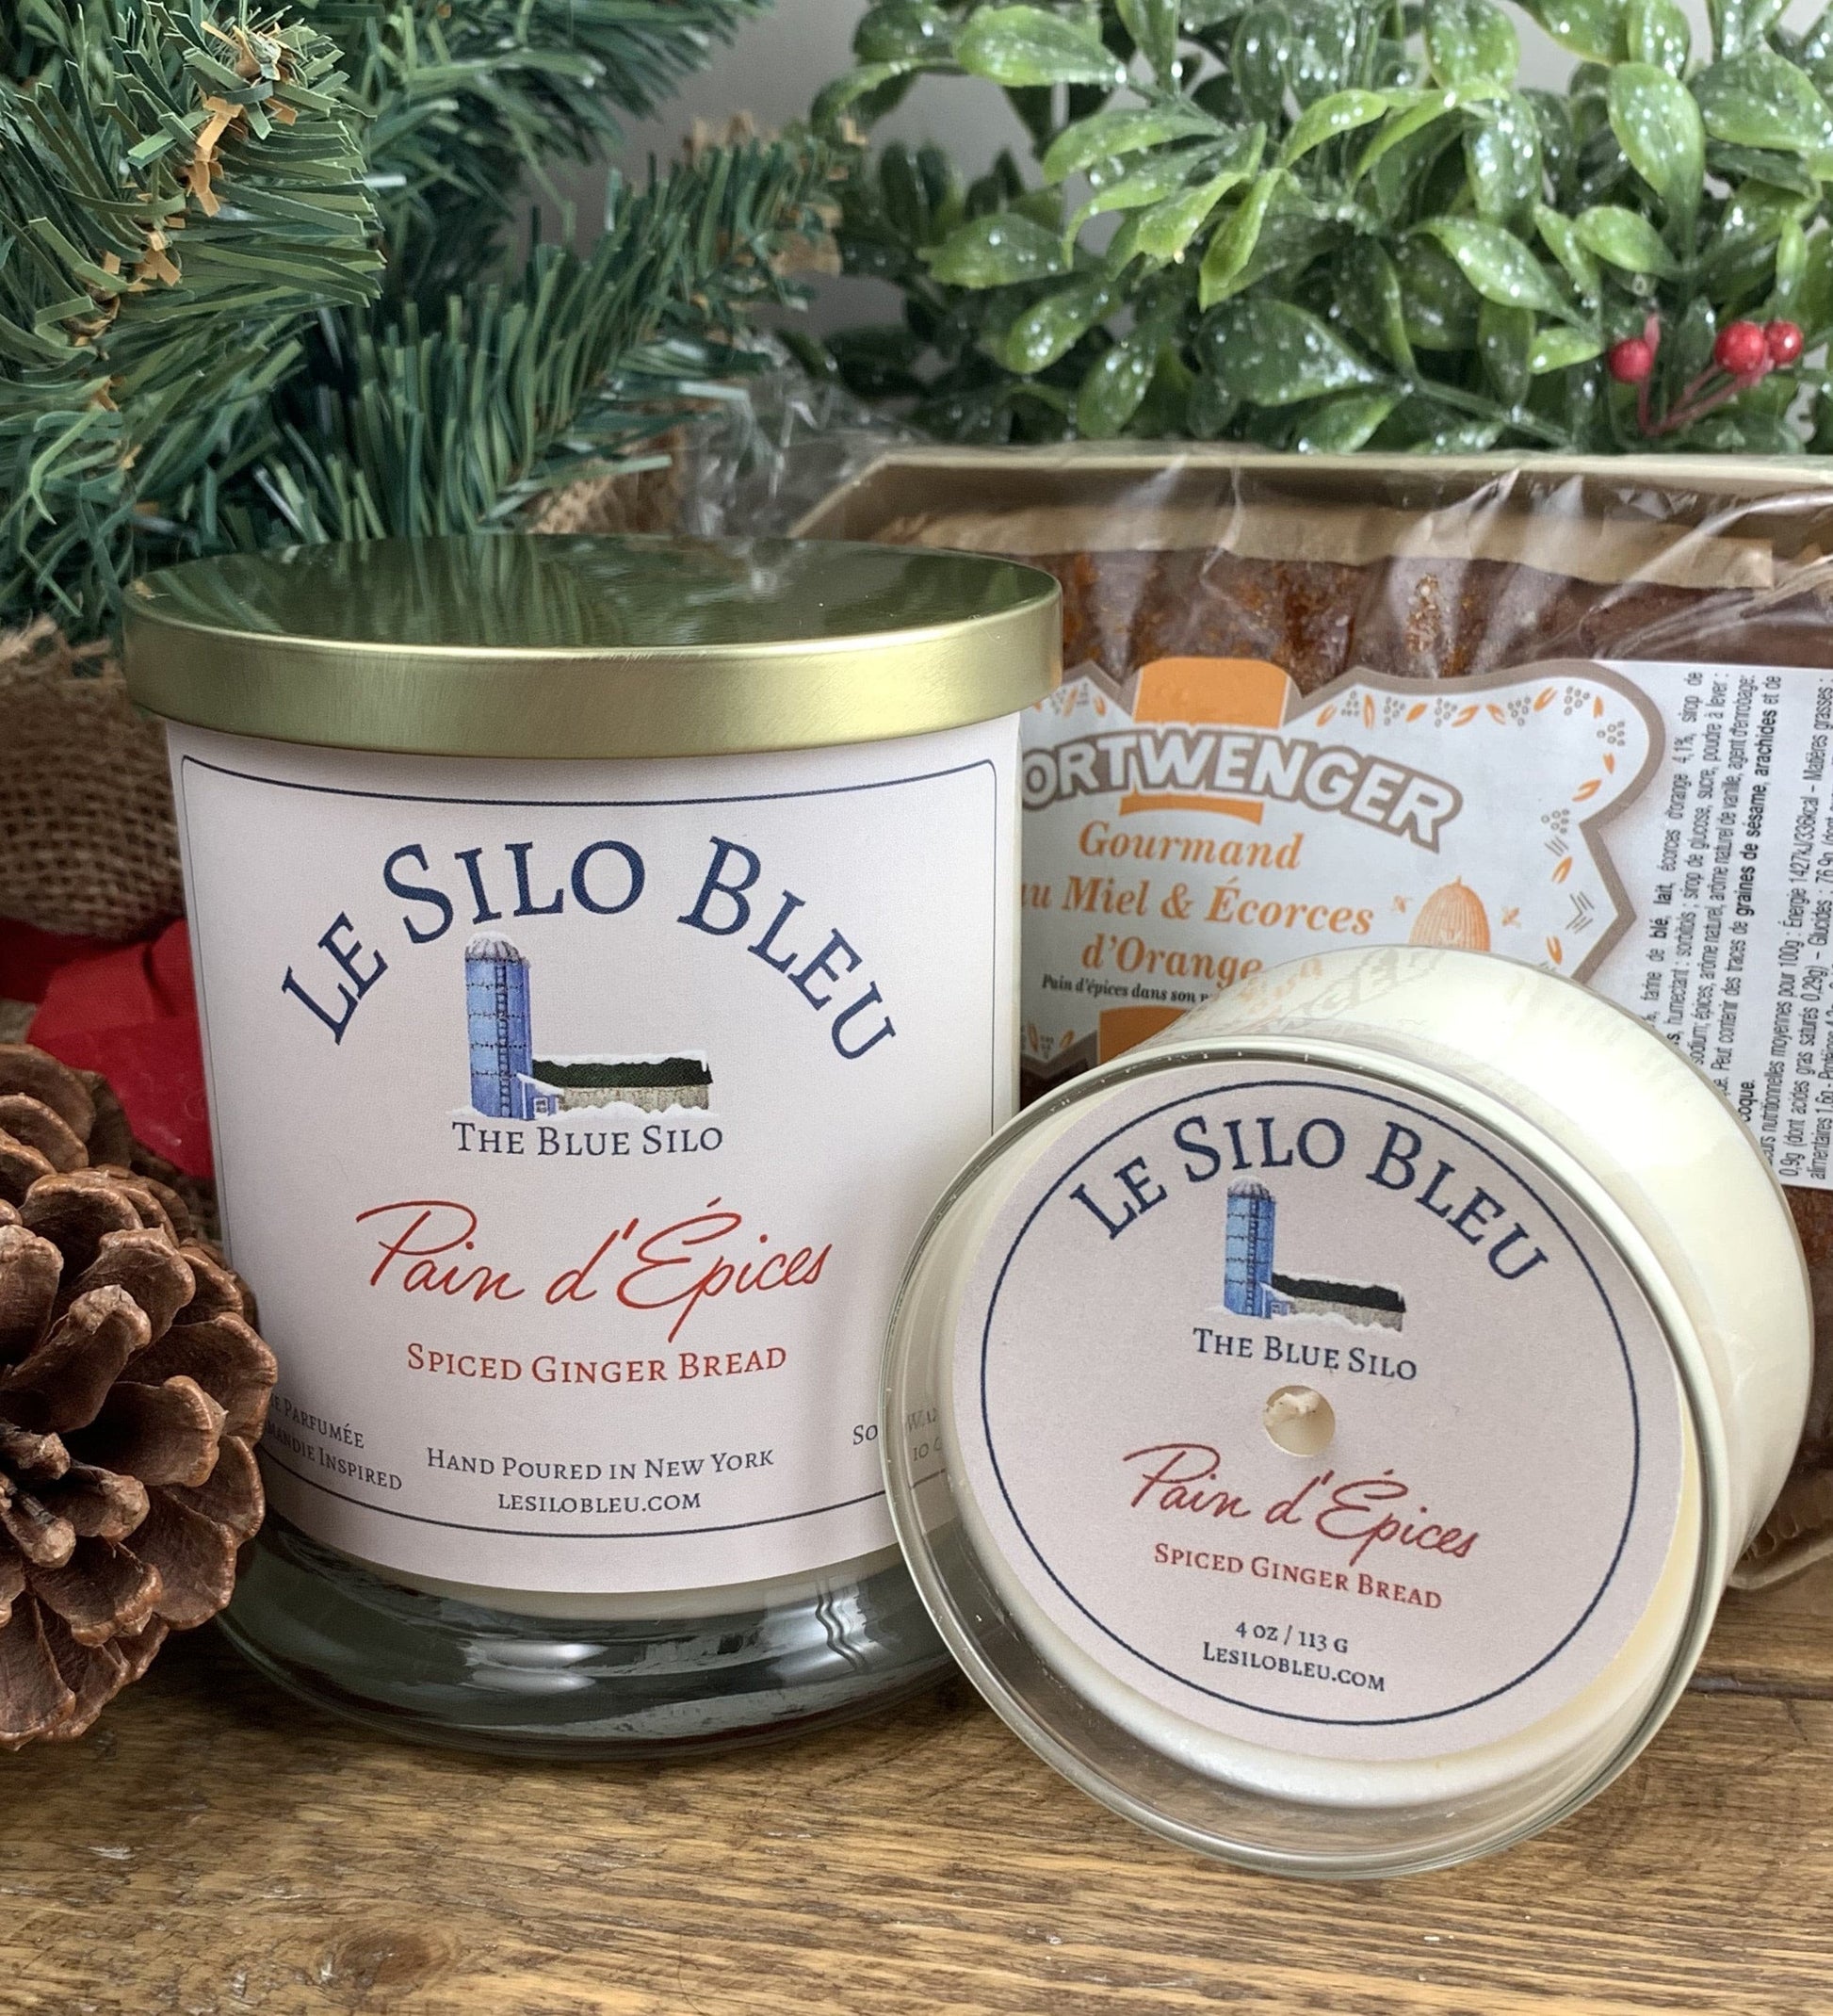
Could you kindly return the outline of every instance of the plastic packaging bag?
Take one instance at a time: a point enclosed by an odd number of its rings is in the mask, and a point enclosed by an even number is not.
[[[1027,721],[1023,1063],[1030,1094],[1127,1048],[1242,973],[1335,945],[1388,941],[1468,945],[1530,960],[1589,984],[1669,1033],[1741,1106],[1784,1179],[1811,1268],[1824,1347],[1801,1471],[1741,1577],[1770,1581],[1833,1548],[1833,472],[1816,463],[1663,458],[1587,462],[1273,457],[1232,449],[1077,447],[1033,450],[894,449],[802,520],[803,533],[1008,553],[1051,570],[1064,588],[1064,688]]]

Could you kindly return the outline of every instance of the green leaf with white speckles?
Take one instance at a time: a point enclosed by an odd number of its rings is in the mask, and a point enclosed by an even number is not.
[[[1184,256],[1184,249],[1208,221],[1208,217],[1231,188],[1247,178],[1239,170],[1227,170],[1191,189],[1179,189],[1176,196],[1169,196],[1133,219],[1133,252],[1161,263]]]
[[[1199,304],[1206,309],[1227,297],[1238,284],[1255,250],[1271,203],[1284,178],[1284,171],[1275,170],[1257,177],[1233,213],[1212,236],[1200,267]]]
[[[1535,206],[1535,227],[1578,291],[1584,296],[1596,296],[1602,283],[1602,275],[1597,262],[1582,242],[1573,219],[1543,203]]]
[[[1601,353],[1604,345],[1595,333],[1572,327],[1553,326],[1538,331],[1530,346],[1528,363],[1531,375],[1540,376],[1589,361]]]
[[[1358,182],[1388,154],[1416,134],[1465,106],[1506,95],[1506,88],[1495,82],[1480,81],[1471,85],[1413,94],[1394,93],[1397,115],[1383,125],[1358,157],[1352,171],[1351,182]]]
[[[1273,126],[1283,119],[1296,33],[1290,16],[1279,7],[1263,4],[1247,8],[1237,24],[1231,43],[1230,66],[1236,92],[1250,115]]]
[[[1225,128],[1187,102],[1174,106],[1101,111],[1063,128],[1043,156],[1042,169],[1046,180],[1054,184],[1100,161],[1113,159],[1182,138],[1223,138]]]
[[[1291,446],[1300,453],[1337,454],[1351,453],[1364,447],[1390,415],[1402,396],[1396,391],[1349,394],[1330,400],[1306,417]]]
[[[1023,5],[980,8],[970,17],[957,38],[955,55],[962,67],[970,73],[1010,88],[1078,84],[1118,85],[1125,80],[1125,69],[1097,38],[1066,19],[1039,7]]]
[[[1531,224],[1543,182],[1539,122],[1530,102],[1520,93],[1482,107],[1467,132],[1464,142],[1467,171],[1481,219],[1522,234]]]
[[[954,24],[943,8],[916,0],[884,0],[864,14],[854,34],[853,52],[860,63],[892,63],[934,61],[946,58],[950,47]]]
[[[1504,12],[1489,0],[1426,0],[1424,14],[1424,40],[1433,75],[1440,85],[1454,86],[1487,78],[1512,87],[1519,65],[1519,44],[1516,30]]]
[[[1129,35],[1150,64],[1160,85],[1170,88],[1176,74],[1179,26],[1177,0],[1115,0],[1116,8]]]
[[[914,66],[908,61],[868,64],[857,67],[828,84],[816,98],[810,113],[810,122],[816,132],[830,133],[836,127],[843,114],[859,101],[900,77],[906,75]]]
[[[1704,188],[1706,136],[1698,106],[1690,90],[1663,69],[1642,63],[1623,63],[1612,68],[1606,91],[1611,128],[1630,163],[1659,194],[1669,215],[1682,231],[1690,228]]]
[[[1380,245],[1370,243],[1359,248],[1355,258],[1347,263],[1342,275],[1343,300],[1354,324],[1367,340],[1377,343],[1396,369],[1411,377],[1418,366],[1406,329],[1402,285],[1394,262]]]
[[[923,254],[935,280],[970,288],[984,288],[1051,276],[1063,270],[1065,264],[1059,233],[1019,212],[1000,211],[974,219],[958,228],[941,246]]]
[[[1776,243],[1773,289],[1764,310],[1766,317],[1784,317],[1799,320],[1795,306],[1795,299],[1806,273],[1808,262],[1808,240],[1800,222],[1792,218],[1784,226]]]
[[[1602,64],[1622,60],[1628,53],[1627,0],[1523,0],[1524,7],[1561,45],[1584,58]]]
[[[1186,189],[1198,175],[1229,174],[1231,187],[1255,171],[1264,155],[1265,127],[1255,125],[1214,144],[1175,148],[1148,156],[1137,169],[1111,181],[1092,181],[1091,194],[1077,211],[1067,230],[1072,238],[1089,218],[1112,211],[1148,208]]]
[[[1467,282],[1483,298],[1501,305],[1565,315],[1569,307],[1558,287],[1523,241],[1498,226],[1464,218],[1440,218],[1419,226],[1421,232],[1435,239],[1454,260]]]
[[[1714,138],[1733,144],[1823,155],[1833,150],[1833,114],[1808,73],[1767,48],[1756,48],[1716,63],[1700,74],[1693,84],[1706,131]]]
[[[1636,62],[1657,66],[1679,79],[1684,74],[1691,48],[1691,28],[1684,11],[1672,0],[1630,0],[1625,22],[1630,57]]]
[[[1473,348],[1477,338],[1480,301],[1455,264],[1429,239],[1412,236],[1396,248],[1394,263],[1400,285],[1404,331],[1411,346],[1426,350],[1454,352]]]
[[[1367,125],[1387,115],[1390,103],[1385,94],[1354,89],[1322,98],[1306,106],[1293,125],[1280,150],[1280,164],[1289,166],[1329,140]]]
[[[1094,187],[1070,221],[1066,234],[1072,238],[1091,217],[1119,211],[1144,209],[1186,189],[1198,171],[1214,171],[1219,167],[1221,149],[1202,147],[1182,148],[1150,157],[1133,172]]]
[[[1178,258],[1225,193],[1245,179],[1245,170],[1229,170],[1192,189],[1171,196],[1144,212],[1138,219],[1133,242],[1136,252],[1165,263]]]
[[[1654,226],[1639,214],[1618,205],[1598,205],[1583,211],[1575,221],[1576,232],[1586,249],[1607,264],[1628,271],[1673,277],[1679,269],[1677,262]]]
[[[1150,384],[1156,362],[1158,345],[1130,338],[1106,352],[1086,374],[1077,395],[1076,413],[1078,432],[1086,439],[1111,438],[1120,433],[1137,411]]]
[[[1205,323],[1201,339],[1209,369],[1234,398],[1261,406],[1284,406],[1342,391],[1379,384],[1383,374],[1351,350],[1322,319],[1290,303],[1257,298],[1228,301]]]
[[[1485,374],[1498,398],[1510,407],[1517,406],[1527,394],[1531,378],[1531,351],[1534,330],[1534,317],[1531,311],[1484,301],[1479,317],[1478,351]]]
[[[1820,234],[1809,244],[1805,268],[1792,301],[1792,316],[1805,331],[1808,349],[1812,350],[1833,328],[1833,239]]]
[[[1010,369],[1026,375],[1046,369],[1064,354],[1115,305],[1119,294],[1106,276],[1100,273],[1076,277],[1028,307],[1014,322],[998,345],[998,359]]]

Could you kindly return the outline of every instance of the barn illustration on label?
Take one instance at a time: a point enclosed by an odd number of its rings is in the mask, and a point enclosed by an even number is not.
[[[538,1056],[534,1053],[529,960],[513,942],[497,933],[480,933],[471,938],[464,950],[464,980],[468,1040],[471,1110],[482,1117],[528,1120],[583,1109],[626,1106],[649,1113],[709,1107],[712,1075],[706,1054],[694,1051],[656,1054]]]
[[[1270,1190],[1259,1181],[1244,1180],[1232,1185],[1227,1195],[1223,1306],[1235,1314],[1262,1319],[1297,1316],[1321,1316],[1397,1332],[1403,1330],[1405,1304],[1399,1291],[1385,1285],[1352,1282],[1280,1270],[1275,1264],[1277,1202]]]

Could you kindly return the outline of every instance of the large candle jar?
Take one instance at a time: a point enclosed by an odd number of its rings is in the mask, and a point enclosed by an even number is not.
[[[1529,1835],[1594,1796],[1648,1743],[1693,1669],[1730,1566],[1784,1481],[1808,1399],[1811,1316],[1800,1250],[1778,1186],[1739,1116],[1679,1051],[1626,1012],[1549,973],[1469,951],[1405,948],[1332,952],[1247,980],[1138,1050],[1032,1106],[967,1165],[921,1238],[894,1321],[884,1406],[893,1511],[920,1588],[955,1652],[1003,1716],[1054,1764],[1108,1804],[1176,1841],[1259,1867],[1319,1876],[1388,1875],[1454,1862]]]
[[[263,1456],[272,1506],[226,1627],[259,1667],[316,1701],[423,1739],[535,1753],[608,1754],[767,1735],[849,1712],[931,1674],[945,1658],[896,1553],[879,1471],[876,1367],[900,1267],[934,1195],[1014,1105],[1017,712],[1054,683],[1058,595],[1047,576],[998,561],[835,545],[490,536],[323,546],[197,561],[152,577],[131,597],[126,649],[133,693],[169,722],[224,1230],[283,1365]]]

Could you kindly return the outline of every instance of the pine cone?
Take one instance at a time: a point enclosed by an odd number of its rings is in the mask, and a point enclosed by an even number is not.
[[[237,1547],[260,1526],[265,1502],[253,1454],[276,1374],[274,1358],[254,1330],[252,1299],[170,1185],[130,1165],[138,1147],[116,1097],[99,1075],[75,1072],[26,1045],[0,1045],[0,1748],[80,1735],[119,1690],[143,1674],[170,1630],[194,1628],[220,1611],[233,1592]]]

